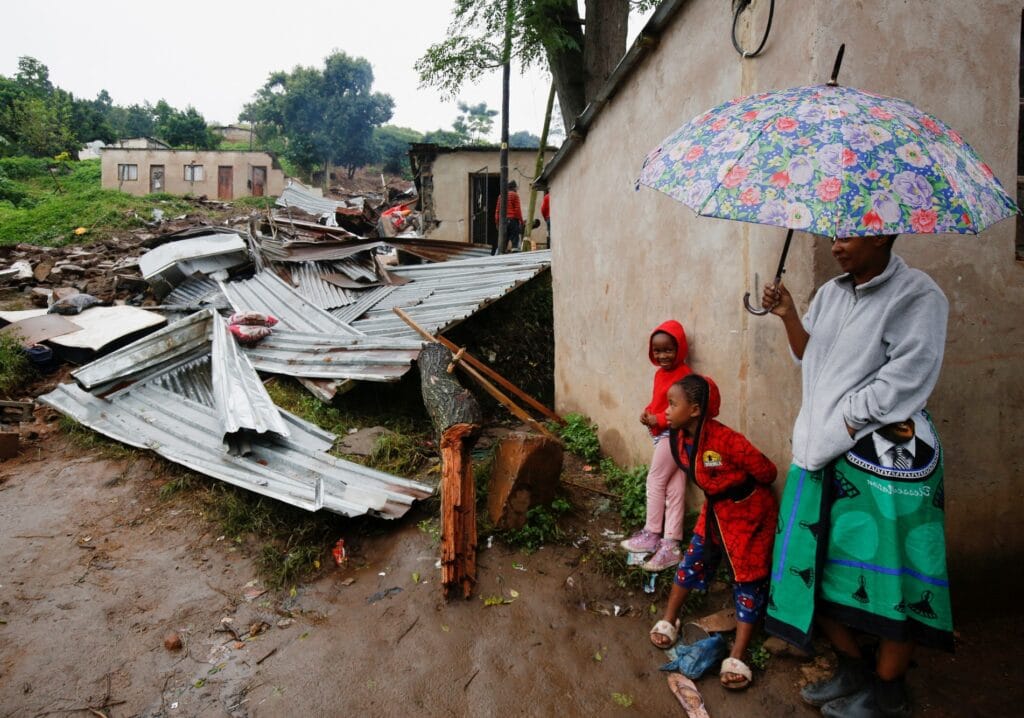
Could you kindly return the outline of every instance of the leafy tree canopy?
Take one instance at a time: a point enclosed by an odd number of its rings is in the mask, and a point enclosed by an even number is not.
[[[518,131],[509,135],[509,146],[513,148],[538,148],[540,145],[540,137],[533,134],[527,131]]]
[[[410,144],[423,141],[424,135],[418,131],[413,129],[391,125],[384,125],[374,129],[374,140],[377,154],[382,164],[382,171],[393,174],[400,174],[404,177],[411,178],[411,170],[408,153]]]
[[[261,140],[267,141],[279,136],[285,140],[285,156],[309,175],[317,168],[325,169],[332,164],[346,167],[351,178],[357,168],[378,159],[373,130],[391,118],[394,100],[387,94],[372,92],[373,72],[369,61],[337,51],[325,59],[323,69],[297,66],[290,72],[275,72],[257,92],[254,101],[246,106],[239,118],[257,123]]]

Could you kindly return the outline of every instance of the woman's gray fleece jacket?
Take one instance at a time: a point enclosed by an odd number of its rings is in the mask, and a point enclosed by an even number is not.
[[[850,449],[858,439],[884,425],[906,419],[923,408],[938,378],[943,358],[949,303],[938,285],[926,274],[910,267],[894,254],[882,274],[855,288],[852,275],[843,275],[824,284],[816,294],[802,323],[810,336],[802,361],[802,404],[793,432],[793,461],[807,470],[818,470]],[[845,425],[857,430],[852,439]]]

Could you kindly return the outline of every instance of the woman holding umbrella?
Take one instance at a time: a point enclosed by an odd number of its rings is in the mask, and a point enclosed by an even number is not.
[[[922,411],[938,376],[944,351],[948,302],[933,280],[892,253],[894,235],[840,238],[833,242],[832,252],[844,274],[820,288],[802,322],[791,296],[782,284],[765,286],[761,304],[783,320],[790,349],[803,368],[803,399],[793,435],[793,465],[788,475],[774,551],[768,630],[800,645],[809,645],[811,618],[832,643],[840,659],[834,677],[805,687],[800,696],[828,716],[909,716],[910,704],[903,680],[916,642],[951,648],[951,615],[945,566],[941,449],[928,416]],[[881,638],[873,674],[850,627]]]

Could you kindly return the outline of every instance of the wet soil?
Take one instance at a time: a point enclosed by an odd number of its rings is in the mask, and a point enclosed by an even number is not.
[[[417,524],[431,513],[422,507],[397,522],[354,522],[345,537],[351,554],[346,567],[330,566],[293,590],[267,591],[258,578],[252,549],[223,536],[187,493],[160,499],[164,462],[144,454],[114,460],[71,443],[53,423],[42,422],[19,458],[0,463],[0,716],[88,715],[123,716],[538,716],[561,715],[622,716],[683,715],[658,668],[665,656],[648,642],[651,598],[599,572],[593,551],[617,527],[600,494],[573,488],[568,495],[576,507],[568,526],[569,541],[527,555],[482,537],[477,593],[471,600],[441,601],[436,544]],[[910,680],[921,716],[1017,716],[1024,694],[1021,667],[1021,617],[976,610],[960,613],[958,654],[922,653]],[[797,697],[798,686],[826,664],[776,655],[746,692],[727,693],[712,675],[697,682],[712,716],[815,716]],[[711,594],[701,612],[709,613],[729,604],[727,592]],[[181,650],[164,648],[169,632],[181,637]]]

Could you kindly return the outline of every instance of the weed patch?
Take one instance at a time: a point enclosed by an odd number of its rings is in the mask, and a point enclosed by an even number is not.
[[[27,382],[33,378],[35,373],[26,354],[18,340],[9,334],[0,335],[0,396],[9,397]]]
[[[600,459],[600,445],[597,434],[597,426],[584,415],[577,413],[571,413],[563,417],[566,423],[561,426],[554,424],[550,425],[563,441],[567,450],[577,455],[584,460],[591,463],[596,462]]]
[[[571,510],[572,506],[566,499],[558,497],[548,506],[534,506],[527,511],[527,521],[523,527],[506,531],[503,535],[504,540],[510,544],[528,553],[535,551],[546,543],[554,542],[563,539],[563,532],[558,524],[559,519]]]
[[[366,463],[372,468],[400,476],[411,476],[417,473],[427,462],[427,457],[421,449],[421,444],[414,438],[406,434],[392,433],[386,433],[379,437],[375,446]]]
[[[646,519],[646,479],[649,468],[645,465],[641,465],[628,469],[622,469],[612,459],[606,458],[600,461],[600,468],[609,490],[619,495],[620,499],[620,513],[622,521],[622,527],[627,531],[632,531],[642,526]]]
[[[59,422],[60,429],[67,435],[74,444],[80,448],[95,451],[102,457],[109,460],[135,460],[141,455],[138,449],[110,439],[95,431],[81,424],[74,419],[66,415],[61,415]]]

